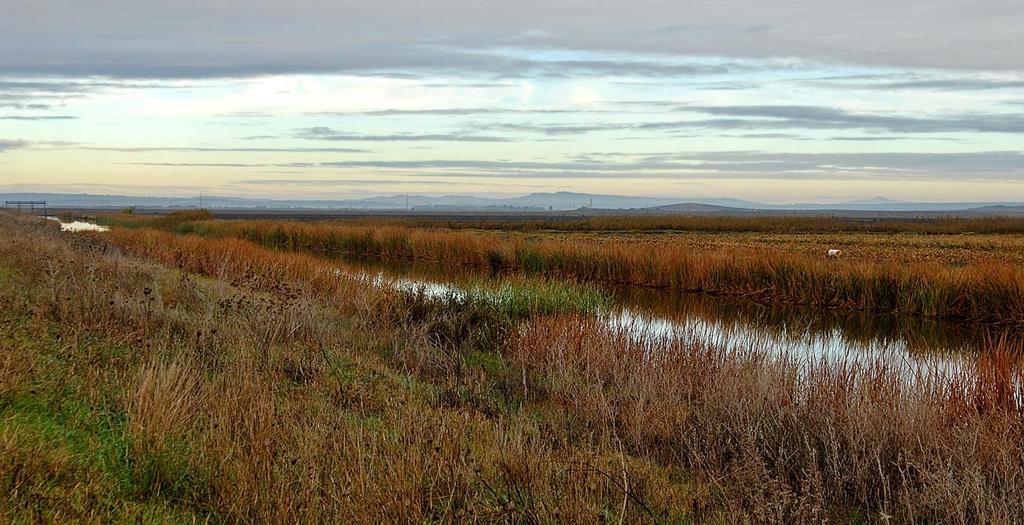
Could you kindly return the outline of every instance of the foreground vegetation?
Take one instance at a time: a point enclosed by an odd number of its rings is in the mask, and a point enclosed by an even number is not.
[[[270,249],[241,239],[186,236],[149,229],[117,229],[108,235],[61,234],[53,224],[0,214],[0,450],[0,511],[6,521],[447,522],[607,522],[866,521],[1011,522],[1024,515],[1024,413],[1011,386],[1022,381],[1005,349],[995,348],[953,379],[918,377],[913,385],[887,366],[810,367],[756,353],[671,341],[642,341],[611,331],[587,314],[601,297],[586,287],[525,279],[463,296],[434,296],[355,278],[339,261]]]
[[[565,239],[504,237],[468,232],[389,226],[352,226],[337,223],[319,224],[272,221],[184,221],[165,224],[165,229],[181,233],[194,233],[209,237],[245,239],[273,248],[336,258],[370,258],[401,261],[423,261],[443,267],[461,267],[485,274],[518,274],[721,295],[739,296],[759,301],[843,309],[887,311],[948,320],[967,320],[991,323],[1024,324],[1024,270],[1011,262],[993,260],[958,266],[930,262],[909,264],[899,261],[828,260],[823,256],[792,255],[772,248],[749,250],[701,250],[675,243],[656,243],[639,246],[631,242],[592,242],[570,237]]]

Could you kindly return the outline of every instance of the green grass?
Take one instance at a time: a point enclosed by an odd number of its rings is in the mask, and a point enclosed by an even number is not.
[[[31,522],[35,521],[185,523],[205,522],[213,518],[196,510],[195,497],[207,490],[204,474],[194,468],[191,459],[194,455],[185,442],[170,443],[158,454],[145,454],[134,450],[126,428],[126,413],[108,401],[112,393],[87,389],[80,373],[84,363],[109,363],[112,359],[129,357],[132,350],[88,337],[73,347],[66,345],[59,324],[36,318],[16,306],[8,308],[0,318],[0,347],[12,358],[0,384],[0,521]],[[25,292],[23,283],[9,279],[15,272],[0,266],[0,306]]]
[[[136,229],[146,227],[146,222],[135,217],[131,217],[110,215],[101,215],[97,217],[97,224],[109,227],[115,227],[127,229]]]
[[[209,220],[214,217],[206,210],[186,210],[172,213],[167,215],[151,216],[140,216],[128,213],[99,215],[96,223],[106,226],[133,229],[148,227],[156,228],[168,231],[176,231],[180,233],[191,233],[195,230],[191,222]]]
[[[612,299],[607,294],[590,285],[522,277],[496,283],[484,281],[471,281],[454,290],[438,294],[427,293],[426,288],[415,286],[398,290],[402,305],[401,311],[405,322],[425,327],[432,341],[445,345],[459,348],[463,356],[479,351],[495,352],[516,326],[530,319],[553,314],[577,314],[594,313],[611,307]]]
[[[16,277],[16,270],[10,266],[0,265],[0,282],[2,282]]]
[[[0,485],[5,496],[4,510],[12,521],[54,520],[69,519],[75,521],[141,521],[157,523],[190,523],[208,519],[179,505],[176,501],[179,491],[153,492],[156,462],[133,457],[125,428],[125,415],[91,407],[71,394],[52,391],[39,391],[4,397],[0,415],[0,449],[3,463],[0,467]]]
[[[568,282],[531,279],[521,279],[503,282],[497,285],[480,283],[471,285],[466,291],[467,297],[472,302],[487,305],[506,317],[516,320],[545,315],[576,313],[592,313],[609,308],[613,300],[604,292],[593,286]]]

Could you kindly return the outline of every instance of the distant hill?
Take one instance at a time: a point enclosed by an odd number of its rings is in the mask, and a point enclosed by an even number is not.
[[[977,210],[983,208],[1017,207],[1022,205],[1021,203],[1009,202],[964,202],[942,203],[916,202],[881,200],[872,199],[868,201],[854,201],[831,204],[798,204],[769,206],[764,209],[800,210],[817,211],[842,210],[851,211],[909,212],[917,211],[926,212],[955,212],[970,210]]]
[[[698,203],[691,203],[679,203],[670,205],[653,207],[644,209],[645,212],[666,213],[677,213],[692,214],[703,213],[716,214],[739,213],[747,213],[755,210],[747,208],[730,207]]]
[[[784,211],[829,212],[842,211],[886,212],[953,212],[975,214],[1022,215],[1023,202],[979,202],[933,203],[898,201],[881,196],[832,204],[810,203],[772,204],[728,198],[681,198],[630,196],[568,192],[541,192],[513,197],[487,197],[456,195],[436,196],[398,194],[352,199],[260,199],[218,196],[167,197],[116,195],[42,193],[0,193],[0,202],[10,200],[46,200],[51,207],[116,209],[130,207],[165,209],[182,209],[202,207],[211,209],[326,210],[402,210],[425,211],[509,211],[640,210],[655,213],[728,213]]]
[[[516,197],[500,198],[455,195],[443,196],[406,195],[400,194],[354,199],[326,200],[274,199],[256,199],[218,196],[170,197],[81,194],[33,193],[14,193],[0,194],[0,200],[44,200],[54,207],[115,208],[136,207],[171,208],[191,208],[202,207],[218,209],[251,208],[282,209],[313,209],[402,210],[406,209],[457,210],[575,210],[583,208],[628,209],[673,204],[680,201],[674,198],[642,197],[564,192],[534,193]]]
[[[876,196],[870,199],[847,201],[836,204],[836,206],[842,207],[853,206],[888,206],[905,204],[908,202],[890,199],[883,196]]]
[[[1009,206],[1005,205],[996,205],[992,206],[985,206],[964,210],[973,214],[984,215],[1015,216],[1024,216],[1024,205]]]

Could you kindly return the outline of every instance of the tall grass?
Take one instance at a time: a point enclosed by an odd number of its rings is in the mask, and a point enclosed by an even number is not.
[[[678,342],[656,346],[606,329],[591,320],[575,318],[549,318],[533,322],[508,348],[510,360],[523,371],[522,394],[542,406],[562,408],[567,416],[548,415],[558,426],[552,432],[570,434],[598,431],[612,434],[629,448],[664,462],[684,464],[711,477],[733,509],[749,509],[755,522],[824,521],[837,509],[874,509],[879,515],[905,522],[1012,522],[1019,518],[1024,450],[1021,446],[1024,417],[1018,389],[1024,376],[1014,366],[1015,356],[998,348],[978,361],[974,369],[952,378],[929,373],[912,378],[890,364],[804,367],[791,360]]]
[[[128,428],[136,441],[136,445],[148,452],[159,451],[166,446],[168,441],[180,436],[194,425],[192,419],[202,401],[201,380],[196,366],[187,360],[176,360],[168,363],[152,362],[142,367],[134,386],[130,391],[130,397],[127,401],[128,411]]]
[[[460,294],[469,301],[490,307],[513,319],[522,319],[559,313],[593,313],[609,307],[611,303],[607,295],[591,287],[559,281],[516,279],[504,281],[496,287],[485,285],[471,284]]]
[[[662,288],[672,290],[747,297],[754,300],[857,310],[882,310],[934,318],[1017,324],[1024,323],[1024,271],[1008,263],[980,263],[958,268],[931,263],[908,265],[880,262],[850,262],[781,254],[766,249],[758,253],[696,252],[691,249],[671,246],[638,246],[626,243],[605,243],[598,246],[582,245],[571,240],[530,241],[518,238],[504,239],[465,232],[436,231],[399,227],[350,227],[333,225],[250,221],[200,223],[191,229],[209,237],[245,239],[278,249],[304,252],[322,256],[417,261],[487,273],[515,273],[623,285]]]
[[[101,250],[50,229],[0,215],[0,243],[12,249],[0,252],[0,267],[16,269],[19,279],[0,281],[0,339],[13,355],[34,357],[34,365],[6,367],[0,387],[0,443],[8,460],[0,464],[0,487],[17,498],[0,502],[0,515],[19,522],[35,516],[64,516],[77,521],[174,521],[170,516],[129,511],[136,506],[184,509],[187,521],[266,522],[393,522],[650,520],[650,514],[635,504],[622,506],[618,478],[605,478],[604,472],[623,473],[646,487],[643,504],[665,518],[684,516],[690,507],[687,484],[667,476],[663,467],[604,443],[557,444],[528,413],[520,413],[491,374],[503,375],[502,363],[460,342],[430,339],[427,328],[436,318],[410,319],[404,293],[333,274],[337,266],[308,256],[275,252],[243,241],[219,242],[140,230],[111,237],[123,250]],[[37,396],[45,416],[61,425],[53,432],[10,426],[10,422],[27,416],[20,399]],[[63,430],[74,423],[48,407],[72,402],[85,408],[83,419],[115,422],[113,429],[85,427],[80,435]],[[93,441],[117,452],[125,472],[89,460]],[[27,342],[9,331],[15,326],[36,336]],[[24,444],[34,439],[43,443],[43,454]],[[149,261],[123,253],[148,253]],[[83,473],[70,466],[88,464]]]

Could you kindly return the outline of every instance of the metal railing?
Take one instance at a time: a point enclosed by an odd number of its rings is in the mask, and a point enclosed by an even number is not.
[[[45,201],[5,201],[5,207],[9,208],[14,207],[20,212],[23,211],[23,208],[28,207],[30,213],[35,213],[37,207],[41,207],[44,216],[48,215],[47,202]]]

